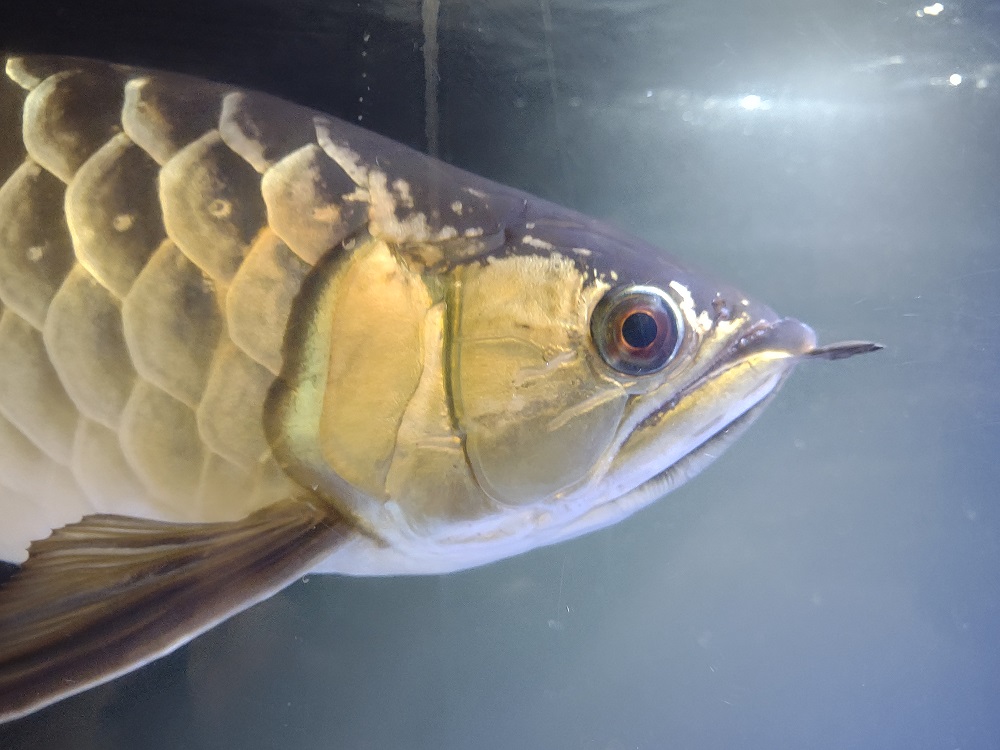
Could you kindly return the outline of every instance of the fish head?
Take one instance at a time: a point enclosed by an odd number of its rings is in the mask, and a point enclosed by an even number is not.
[[[816,347],[816,335],[807,325],[782,316],[734,288],[688,268],[656,248],[594,220],[536,203],[516,232],[508,232],[509,255],[466,268],[451,344],[451,381],[455,413],[465,440],[465,452],[479,486],[502,507],[527,510],[533,521],[523,523],[532,545],[562,540],[615,523],[685,482],[717,457],[754,418],[803,356]]]
[[[665,253],[596,220],[436,164],[436,179],[430,181],[423,156],[421,181],[379,172],[391,158],[362,166],[364,147],[342,142],[326,151],[365,175],[372,219],[365,231],[317,264],[296,302],[283,371],[269,398],[271,448],[289,475],[333,501],[372,537],[420,572],[440,572],[482,564],[612,524],[673,489],[709,463],[752,420],[799,360],[809,355],[846,356],[842,347],[817,348],[813,330],[682,264]]]

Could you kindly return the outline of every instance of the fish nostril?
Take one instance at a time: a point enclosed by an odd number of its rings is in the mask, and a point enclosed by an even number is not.
[[[714,314],[715,322],[726,321],[732,318],[732,312],[726,300],[720,296],[716,296],[712,302],[712,307]]]

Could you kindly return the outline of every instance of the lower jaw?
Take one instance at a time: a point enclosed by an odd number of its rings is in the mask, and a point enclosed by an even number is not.
[[[750,390],[742,400],[744,410],[726,415],[721,411],[716,418],[726,420],[720,428],[708,434],[690,450],[674,459],[667,467],[611,501],[589,512],[596,515],[616,513],[622,518],[655,501],[693,478],[714,461],[733,443],[737,441],[763,411],[781,387],[793,368],[789,366],[773,374],[770,387]],[[576,522],[586,522],[586,514]],[[673,408],[683,408],[681,401]]]

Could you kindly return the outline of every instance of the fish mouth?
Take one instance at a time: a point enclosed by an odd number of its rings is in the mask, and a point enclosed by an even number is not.
[[[609,498],[566,525],[564,539],[616,523],[687,482],[714,461],[755,422],[799,362],[809,359],[839,359],[883,348],[871,342],[850,341],[818,347],[813,329],[792,317],[741,325],[701,368],[700,374],[663,404],[634,425],[598,486]],[[628,466],[661,467],[641,476]]]
[[[730,334],[727,342],[719,341],[714,356],[700,365],[698,375],[635,425],[623,442],[604,480],[610,499],[593,508],[573,524],[574,532],[606,525],[634,512],[688,481],[716,459],[756,420],[800,359],[816,347],[816,335],[810,327],[793,318],[746,323]],[[630,466],[647,466],[650,472],[630,470]]]
[[[701,373],[638,423],[622,445],[626,447],[635,436],[642,442],[644,433],[674,455],[666,468],[645,482],[665,482],[667,476],[684,474],[686,479],[698,472],[683,468],[692,464],[704,466],[711,460],[704,457],[718,452],[706,448],[729,444],[731,435],[741,434],[763,410],[799,362],[809,359],[841,359],[881,349],[881,344],[863,341],[846,341],[818,347],[816,334],[810,326],[794,318],[781,318],[776,320],[762,320],[743,326],[731,335],[729,343],[720,347],[712,359],[701,368]],[[682,427],[666,425],[674,420],[694,431],[686,436]],[[658,433],[671,435],[670,441],[654,437]],[[687,451],[677,451],[686,442]]]
[[[837,360],[882,349],[882,344],[865,341],[845,341],[817,347],[815,332],[807,325],[793,318],[784,318],[774,321],[763,320],[743,328],[733,336],[732,342],[719,353],[701,375],[658,410],[645,419],[642,424],[663,423],[674,410],[683,411],[690,403],[699,401],[712,383],[733,376],[736,381],[749,381],[744,395],[726,415],[719,414],[710,428],[684,452],[630,491],[608,503],[626,515],[668,493],[695,476],[716,459],[748,429],[775,396],[798,362],[809,359]],[[735,375],[729,372],[741,367],[762,371],[757,378]]]
[[[761,320],[753,324],[744,326],[732,336],[730,344],[721,348],[710,362],[702,368],[702,373],[677,392],[658,409],[652,412],[635,427],[634,431],[640,431],[652,423],[663,419],[666,414],[677,407],[693,394],[703,392],[707,382],[717,379],[733,368],[755,361],[772,363],[776,360],[788,359],[785,375],[798,360],[816,350],[816,334],[809,326],[793,318],[783,318],[776,321]]]
[[[627,480],[623,482],[625,491],[630,483],[634,487],[679,462],[775,392],[800,359],[816,347],[816,335],[810,327],[795,319],[783,318],[746,323],[730,331],[723,341],[717,338],[712,351],[701,363],[694,362],[690,379],[667,396],[628,428],[627,436],[618,445],[610,470],[612,474],[632,475],[635,484]],[[627,468],[628,464],[653,468],[658,464],[662,468],[641,478]],[[672,386],[664,383],[663,391]]]
[[[818,351],[816,334],[811,327],[794,318],[782,318],[774,321],[763,320],[746,327],[733,337],[732,343],[720,353],[704,373],[678,395],[676,402],[680,402],[686,395],[704,388],[705,382],[717,379],[731,369],[741,366],[753,366],[754,362],[774,364],[781,360],[787,360],[770,388],[758,392],[758,397],[749,401],[742,412],[693,449],[682,461],[687,460],[709,447],[721,444],[728,445],[751,424],[775,395],[798,361]]]

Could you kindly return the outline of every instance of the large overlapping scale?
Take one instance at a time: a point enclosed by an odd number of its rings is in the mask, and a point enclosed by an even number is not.
[[[0,92],[4,144],[0,151],[0,512],[15,547],[0,547],[0,559],[23,560],[25,543],[90,512],[113,512],[176,521],[233,520],[288,495],[292,488],[271,454],[260,417],[269,388],[281,368],[283,338],[294,298],[313,263],[368,220],[354,180],[320,147],[311,112],[271,98],[189,78],[64,58],[10,58]]]

